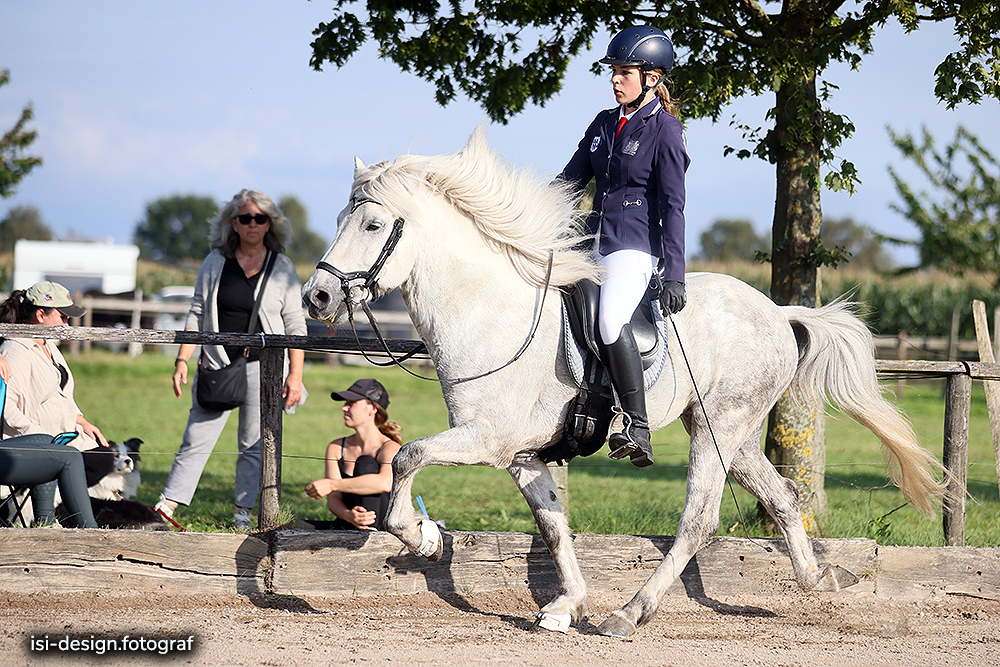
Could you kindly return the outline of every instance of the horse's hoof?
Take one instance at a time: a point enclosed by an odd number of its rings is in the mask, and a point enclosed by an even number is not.
[[[636,625],[632,622],[621,615],[619,611],[615,611],[610,617],[600,624],[597,630],[599,634],[610,637],[627,638],[636,631]]]
[[[835,592],[840,590],[857,584],[860,580],[855,574],[840,566],[831,564],[823,564],[822,571],[814,590]]]
[[[416,552],[418,555],[423,556],[432,562],[436,562],[441,558],[443,551],[443,542],[439,528],[435,522],[426,519],[420,522],[421,538],[421,546]]]
[[[554,614],[546,612],[537,612],[535,621],[531,628],[533,632],[551,631],[566,634],[571,624],[571,614]]]

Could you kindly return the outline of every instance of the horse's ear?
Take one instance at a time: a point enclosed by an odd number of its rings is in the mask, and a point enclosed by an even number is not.
[[[472,152],[476,149],[489,147],[488,146],[486,127],[486,123],[485,119],[479,123],[469,138],[462,152]]]
[[[355,178],[363,171],[367,168],[366,167],[359,157],[355,156]]]

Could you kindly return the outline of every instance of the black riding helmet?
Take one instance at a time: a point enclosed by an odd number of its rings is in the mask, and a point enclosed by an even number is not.
[[[662,69],[664,78],[669,74],[674,62],[674,53],[671,41],[660,29],[647,25],[628,27],[618,33],[609,43],[606,56],[598,62],[614,66],[639,67],[644,73],[656,69]],[[637,99],[624,105],[629,108],[636,108],[649,89],[643,76],[642,91]]]

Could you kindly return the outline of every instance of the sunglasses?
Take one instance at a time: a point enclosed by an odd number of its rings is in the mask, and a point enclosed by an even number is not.
[[[262,214],[241,214],[235,217],[241,225],[249,225],[254,220],[258,225],[262,226],[270,222],[269,216],[261,213]]]

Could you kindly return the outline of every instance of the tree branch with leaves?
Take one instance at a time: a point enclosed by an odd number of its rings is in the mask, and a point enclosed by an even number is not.
[[[34,113],[33,107],[30,103],[25,106],[13,128],[6,132],[0,139],[0,196],[7,198],[13,196],[18,183],[36,167],[42,164],[42,158],[27,155],[27,150],[37,137],[37,131],[25,129],[29,122],[33,119]],[[10,83],[10,71],[3,68],[0,72],[0,88]]]
[[[1000,14],[991,0],[785,0],[770,14],[755,0],[689,0],[643,3],[632,0],[608,4],[601,0],[517,0],[438,3],[434,0],[368,0],[366,4],[337,0],[332,20],[315,28],[311,64],[317,70],[327,63],[342,66],[369,39],[376,41],[380,56],[434,84],[438,103],[445,105],[461,93],[480,104],[493,121],[504,123],[530,103],[542,106],[559,91],[570,61],[585,52],[595,38],[641,22],[657,26],[672,39],[678,58],[670,77],[686,116],[718,121],[724,109],[738,97],[772,94],[774,103],[766,116],[767,128],[735,120],[749,148],[725,150],[741,157],[758,157],[775,165],[776,183],[771,256],[771,297],[779,304],[819,306],[819,268],[847,258],[837,250],[821,246],[821,188],[853,192],[861,181],[853,164],[836,153],[855,128],[849,118],[830,109],[831,91],[838,87],[821,77],[833,62],[843,62],[856,70],[872,50],[873,35],[890,20],[898,20],[909,33],[924,23],[954,20],[957,51],[946,55],[936,71],[935,94],[950,106],[978,102],[985,96],[1000,98]],[[780,415],[787,443],[815,454],[813,461],[793,458],[779,463],[789,469],[812,469],[823,462],[821,429],[808,426],[821,421],[822,405],[818,403],[816,417]],[[822,475],[814,475],[811,489],[799,488],[804,504],[821,497]]]
[[[900,213],[918,228],[921,238],[915,241],[883,236],[882,240],[899,245],[915,246],[919,252],[919,265],[910,269],[938,268],[960,276],[969,273],[982,273],[992,276],[995,286],[1000,287],[1000,163],[970,132],[960,126],[950,144],[940,150],[925,127],[918,138],[909,133],[901,134],[888,130],[893,143],[906,159],[915,165],[929,184],[931,191],[918,191],[900,177],[897,171],[890,167],[889,172],[902,203],[890,205],[892,209]]]

